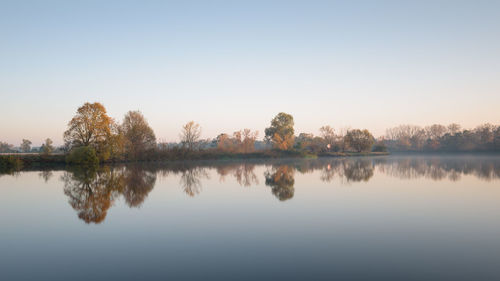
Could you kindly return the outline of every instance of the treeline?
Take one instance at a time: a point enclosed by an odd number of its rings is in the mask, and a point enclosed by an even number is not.
[[[387,130],[386,136],[377,139],[366,129],[348,129],[336,131],[329,125],[320,128],[320,135],[316,136],[308,133],[295,134],[293,116],[283,112],[276,115],[271,121],[269,127],[264,130],[264,142],[257,140],[259,132],[248,129],[242,129],[231,134],[223,133],[212,139],[201,139],[201,126],[193,121],[187,123],[181,129],[179,143],[158,143],[154,132],[140,111],[128,111],[120,123],[108,116],[104,105],[97,103],[86,103],[77,109],[75,116],[69,121],[67,130],[63,133],[64,147],[55,148],[52,144],[52,140],[47,139],[39,151],[43,155],[47,156],[55,152],[63,153],[67,162],[78,164],[96,164],[100,162],[115,161],[209,159],[229,157],[274,157],[318,155],[319,156],[357,154],[384,153],[388,151],[450,151],[500,151],[500,126],[483,125],[471,130],[462,130],[458,124],[452,124],[448,126],[434,125],[423,128],[417,126],[403,125]],[[20,146],[20,152],[32,152],[31,141],[24,139]],[[0,142],[0,152],[14,152],[13,146]]]
[[[473,129],[462,129],[460,125],[456,124],[452,124],[447,126],[436,124],[431,126],[422,127],[411,125],[403,125],[393,128],[387,130],[386,137],[384,141],[390,151],[403,151],[407,152],[411,151],[420,152],[500,152],[500,126],[488,124],[481,125]]]
[[[0,153],[31,153],[50,154],[55,152],[60,154],[62,148],[55,148],[53,145],[53,141],[48,137],[43,144],[39,147],[32,147],[32,142],[27,139],[23,139],[19,147],[14,147],[14,145],[4,142],[0,141]]]
[[[223,133],[211,140],[201,140],[201,126],[193,121],[189,122],[182,127],[179,144],[171,145],[163,143],[158,144],[154,133],[143,115],[138,111],[129,111],[124,117],[122,123],[118,123],[108,116],[103,105],[99,103],[85,103],[82,107],[78,108],[77,113],[68,124],[68,129],[64,132],[65,149],[68,162],[79,164],[121,160],[153,160],[203,158],[199,155],[215,158],[231,154],[256,154],[255,145],[259,132],[246,129],[235,132],[231,135]],[[310,134],[301,134],[295,137],[293,116],[285,113],[280,113],[271,120],[270,127],[265,129],[265,140],[268,148],[284,156],[303,155],[307,153],[316,154],[334,152],[370,152],[375,142],[373,135],[367,130],[354,129],[346,131],[344,135],[336,135],[331,127],[327,126],[321,128],[321,136],[316,137]],[[382,143],[374,147],[376,151],[386,151]],[[261,150],[261,156],[270,156]]]

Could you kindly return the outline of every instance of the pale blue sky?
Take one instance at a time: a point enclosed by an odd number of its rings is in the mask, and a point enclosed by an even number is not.
[[[422,125],[457,122],[468,128],[484,122],[500,123],[500,1],[179,1],[0,1],[0,93],[1,101],[0,140],[19,144],[22,138],[29,138],[38,146],[48,136],[60,145],[63,132],[78,106],[87,101],[99,101],[105,105],[110,115],[118,120],[129,110],[141,109],[160,139],[176,142],[181,125],[193,119],[203,126],[203,137],[214,137],[221,132],[231,132],[243,128],[259,130],[261,138],[271,118],[282,110],[295,116],[296,131],[317,133],[320,126],[329,124],[336,128],[348,126],[371,129],[376,136],[383,134],[386,128],[403,123]]]

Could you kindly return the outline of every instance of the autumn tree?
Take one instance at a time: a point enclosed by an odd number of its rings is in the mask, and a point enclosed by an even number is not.
[[[232,138],[227,134],[220,134],[216,140],[217,144],[217,148],[222,151],[232,152],[237,153],[249,153],[255,151],[255,141],[258,135],[257,131],[252,132],[250,129],[246,129],[234,132]]]
[[[374,138],[371,133],[367,130],[363,130],[356,129],[348,131],[344,138],[347,145],[353,149],[358,152],[366,151],[370,151],[372,146],[374,143]]]
[[[250,129],[244,129],[242,133],[243,138],[242,143],[242,152],[247,153],[255,151],[255,142],[258,136],[258,131],[254,131],[253,133]]]
[[[195,121],[191,121],[189,122],[183,126],[180,136],[181,141],[184,147],[190,150],[194,150],[196,147],[201,135],[201,128],[199,124],[194,122]]]
[[[232,142],[231,138],[228,134],[224,133],[220,134],[219,134],[215,140],[217,147],[218,150],[225,151],[231,151],[232,149]]]
[[[31,151],[31,146],[32,142],[30,140],[24,139],[23,138],[21,145],[20,144],[21,151],[27,153]]]
[[[265,137],[266,141],[272,142],[274,147],[282,150],[286,150],[291,149],[294,143],[294,125],[293,116],[282,112],[277,115],[271,120],[271,126],[265,129]]]
[[[122,124],[120,128],[124,138],[125,151],[131,159],[136,159],[140,158],[142,154],[149,150],[155,149],[156,143],[156,138],[154,133],[152,129],[142,114],[138,111],[129,111],[125,116]]]
[[[43,145],[42,143],[41,151],[43,154],[48,155],[52,153],[54,149],[52,140],[49,138],[48,137]]]
[[[68,128],[64,133],[64,140],[67,146],[71,149],[75,147],[90,146],[96,150],[98,157],[102,160],[108,159],[111,155],[113,143],[113,132],[116,127],[112,118],[107,115],[105,107],[98,102],[92,103],[87,102],[77,110],[76,114],[68,124]]]

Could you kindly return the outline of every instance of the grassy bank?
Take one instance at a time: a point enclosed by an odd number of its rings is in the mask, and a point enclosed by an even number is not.
[[[389,154],[386,152],[364,152],[360,153],[350,152],[338,152],[314,154],[302,151],[281,151],[275,150],[261,151],[250,153],[235,153],[223,152],[215,150],[190,151],[184,150],[171,150],[169,151],[158,151],[149,155],[143,159],[133,161],[124,159],[114,159],[105,162],[108,163],[145,162],[174,161],[199,160],[234,160],[257,159],[301,158],[334,157],[376,156]],[[68,165],[66,155],[59,154],[55,155],[27,154],[21,154],[17,155],[0,155],[0,172],[8,173],[25,168],[30,169],[56,168]]]
[[[388,155],[391,153],[387,152],[327,152],[323,153],[320,153],[316,156],[321,157],[351,157],[370,156],[381,156]]]

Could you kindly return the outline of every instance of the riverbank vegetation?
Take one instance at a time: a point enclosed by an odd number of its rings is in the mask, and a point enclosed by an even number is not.
[[[72,118],[64,135],[66,158],[68,163],[79,164],[95,162],[97,157],[99,162],[118,161],[143,161],[201,159],[263,158],[290,157],[305,157],[350,155],[348,153],[370,153],[375,140],[371,133],[367,130],[348,130],[338,145],[339,137],[335,135],[331,127],[325,126],[322,130],[322,136],[316,137],[310,134],[300,134],[296,139],[295,135],[293,115],[285,113],[280,113],[271,120],[269,127],[265,129],[265,149],[256,150],[255,146],[258,136],[258,131],[244,129],[235,132],[231,135],[222,133],[212,140],[201,140],[201,126],[193,121],[186,123],[181,129],[179,136],[181,142],[172,145],[157,143],[154,132],[143,115],[138,111],[129,111],[125,116],[121,124],[116,123],[107,113],[103,105],[99,103],[86,103],[78,109],[76,115]]]
[[[110,117],[102,103],[86,103],[78,108],[75,115],[69,122],[63,136],[64,146],[55,148],[51,139],[47,138],[43,145],[34,151],[31,140],[23,139],[18,150],[6,143],[0,143],[0,153],[11,152],[21,152],[10,156],[0,155],[1,167],[15,167],[45,164],[53,165],[58,164],[94,165],[104,162],[229,159],[268,158],[297,157],[305,158],[331,156],[351,156],[384,155],[390,152],[457,152],[500,151],[500,126],[483,125],[471,130],[462,130],[459,125],[453,124],[446,127],[442,125],[434,125],[423,128],[416,126],[404,125],[387,130],[386,136],[376,139],[367,129],[345,129],[337,131],[328,125],[321,127],[317,136],[309,133],[296,133],[294,127],[294,119],[292,115],[280,112],[270,122],[270,126],[264,129],[264,141],[258,140],[259,132],[248,129],[242,129],[231,134],[223,133],[212,139],[201,139],[202,127],[192,120],[180,128],[179,143],[159,143],[154,132],[140,111],[130,111],[126,113],[121,123]]]
[[[403,125],[393,128],[387,130],[386,138],[384,141],[390,151],[398,152],[500,152],[500,126],[488,124],[480,125],[473,129],[462,129],[460,125],[454,124],[447,126],[436,124],[423,128],[418,126],[408,125]]]

